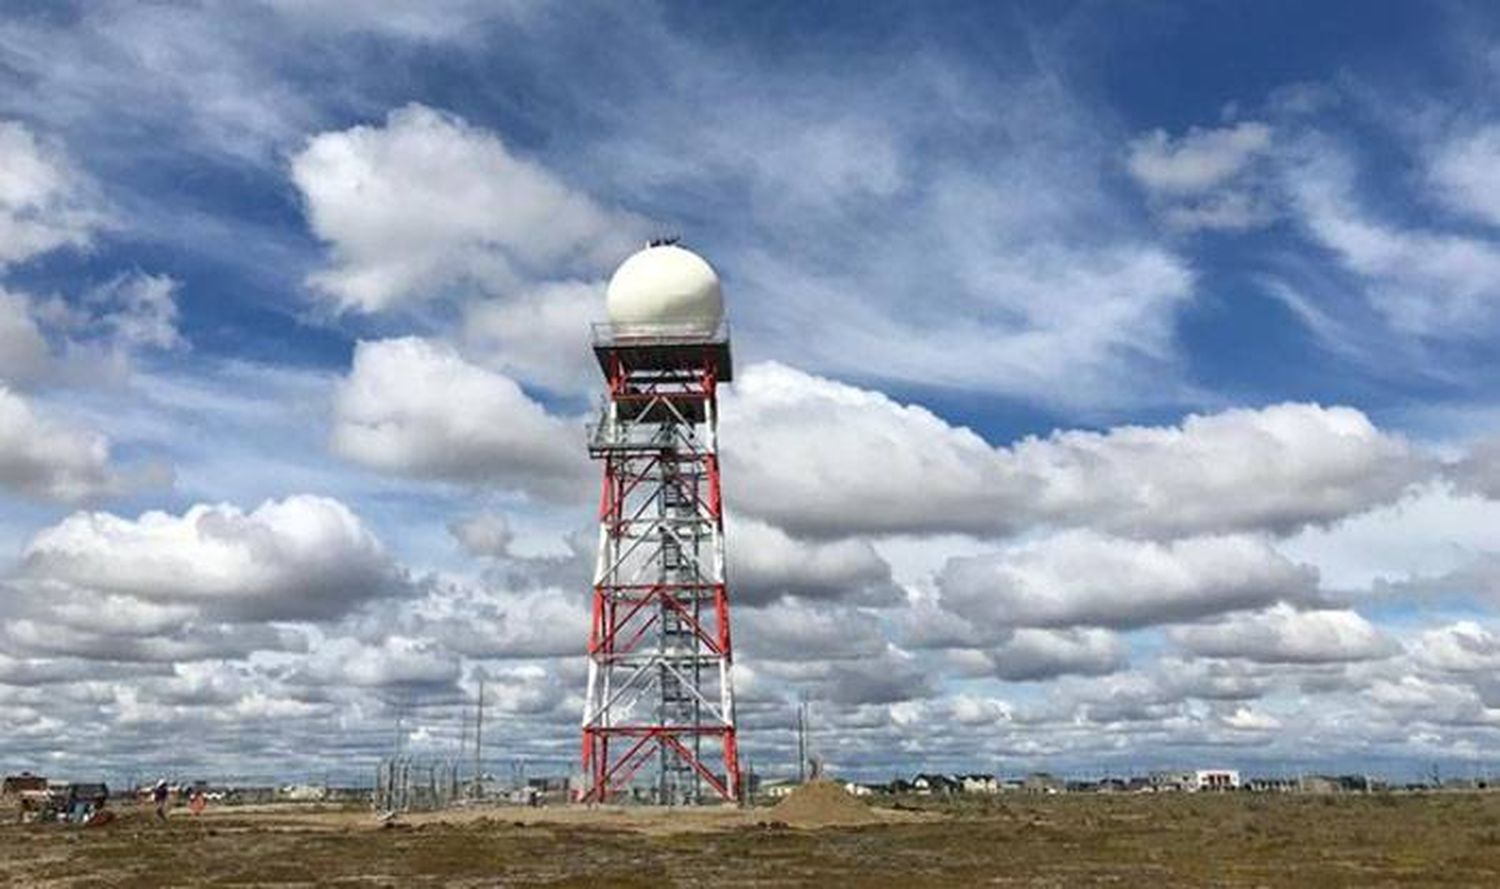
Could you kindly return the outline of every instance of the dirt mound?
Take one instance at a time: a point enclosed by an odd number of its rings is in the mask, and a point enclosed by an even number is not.
[[[820,780],[804,784],[771,809],[771,817],[793,826],[812,827],[877,823],[883,819],[862,801],[851,795],[835,782]]]

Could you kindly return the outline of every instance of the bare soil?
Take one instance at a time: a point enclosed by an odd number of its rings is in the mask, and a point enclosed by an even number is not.
[[[808,828],[863,825],[895,820],[899,812],[873,809],[832,781],[819,780],[804,784],[772,808],[771,815],[775,820],[791,826]]]
[[[1454,794],[1309,797],[1218,795],[1002,797],[979,801],[904,800],[900,811],[869,809],[877,823],[800,829],[771,808],[676,811],[611,808],[480,809],[402,818],[395,827],[381,827],[369,812],[280,807],[212,810],[196,819],[180,809],[166,825],[154,824],[147,813],[127,810],[110,826],[86,829],[51,825],[0,826],[0,886],[700,886],[1080,886],[1500,886],[1500,794]]]

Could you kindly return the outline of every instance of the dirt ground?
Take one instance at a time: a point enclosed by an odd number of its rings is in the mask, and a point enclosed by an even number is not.
[[[0,886],[700,886],[1080,886],[1500,886],[1500,793],[1428,795],[1292,796],[1217,795],[1002,797],[981,801],[906,800],[904,811],[878,812],[878,824],[807,829],[775,823],[770,809],[681,811],[559,808],[476,810],[404,817],[398,826],[381,828],[369,812],[281,808],[211,810],[199,819],[179,809],[166,825],[154,825],[146,814],[127,810],[109,827],[84,829],[50,825],[0,826]]]

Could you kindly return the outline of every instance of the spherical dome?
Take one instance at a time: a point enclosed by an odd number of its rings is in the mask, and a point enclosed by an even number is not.
[[[647,247],[626,259],[616,271],[608,284],[606,297],[609,322],[621,328],[663,329],[709,335],[718,329],[724,314],[722,293],[718,276],[705,260],[689,250],[669,244]]]

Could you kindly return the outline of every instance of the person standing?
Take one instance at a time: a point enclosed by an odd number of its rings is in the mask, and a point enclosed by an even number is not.
[[[167,783],[164,779],[158,781],[152,792],[152,798],[155,809],[155,818],[160,822],[165,822],[167,818],[166,812],[169,793]]]

